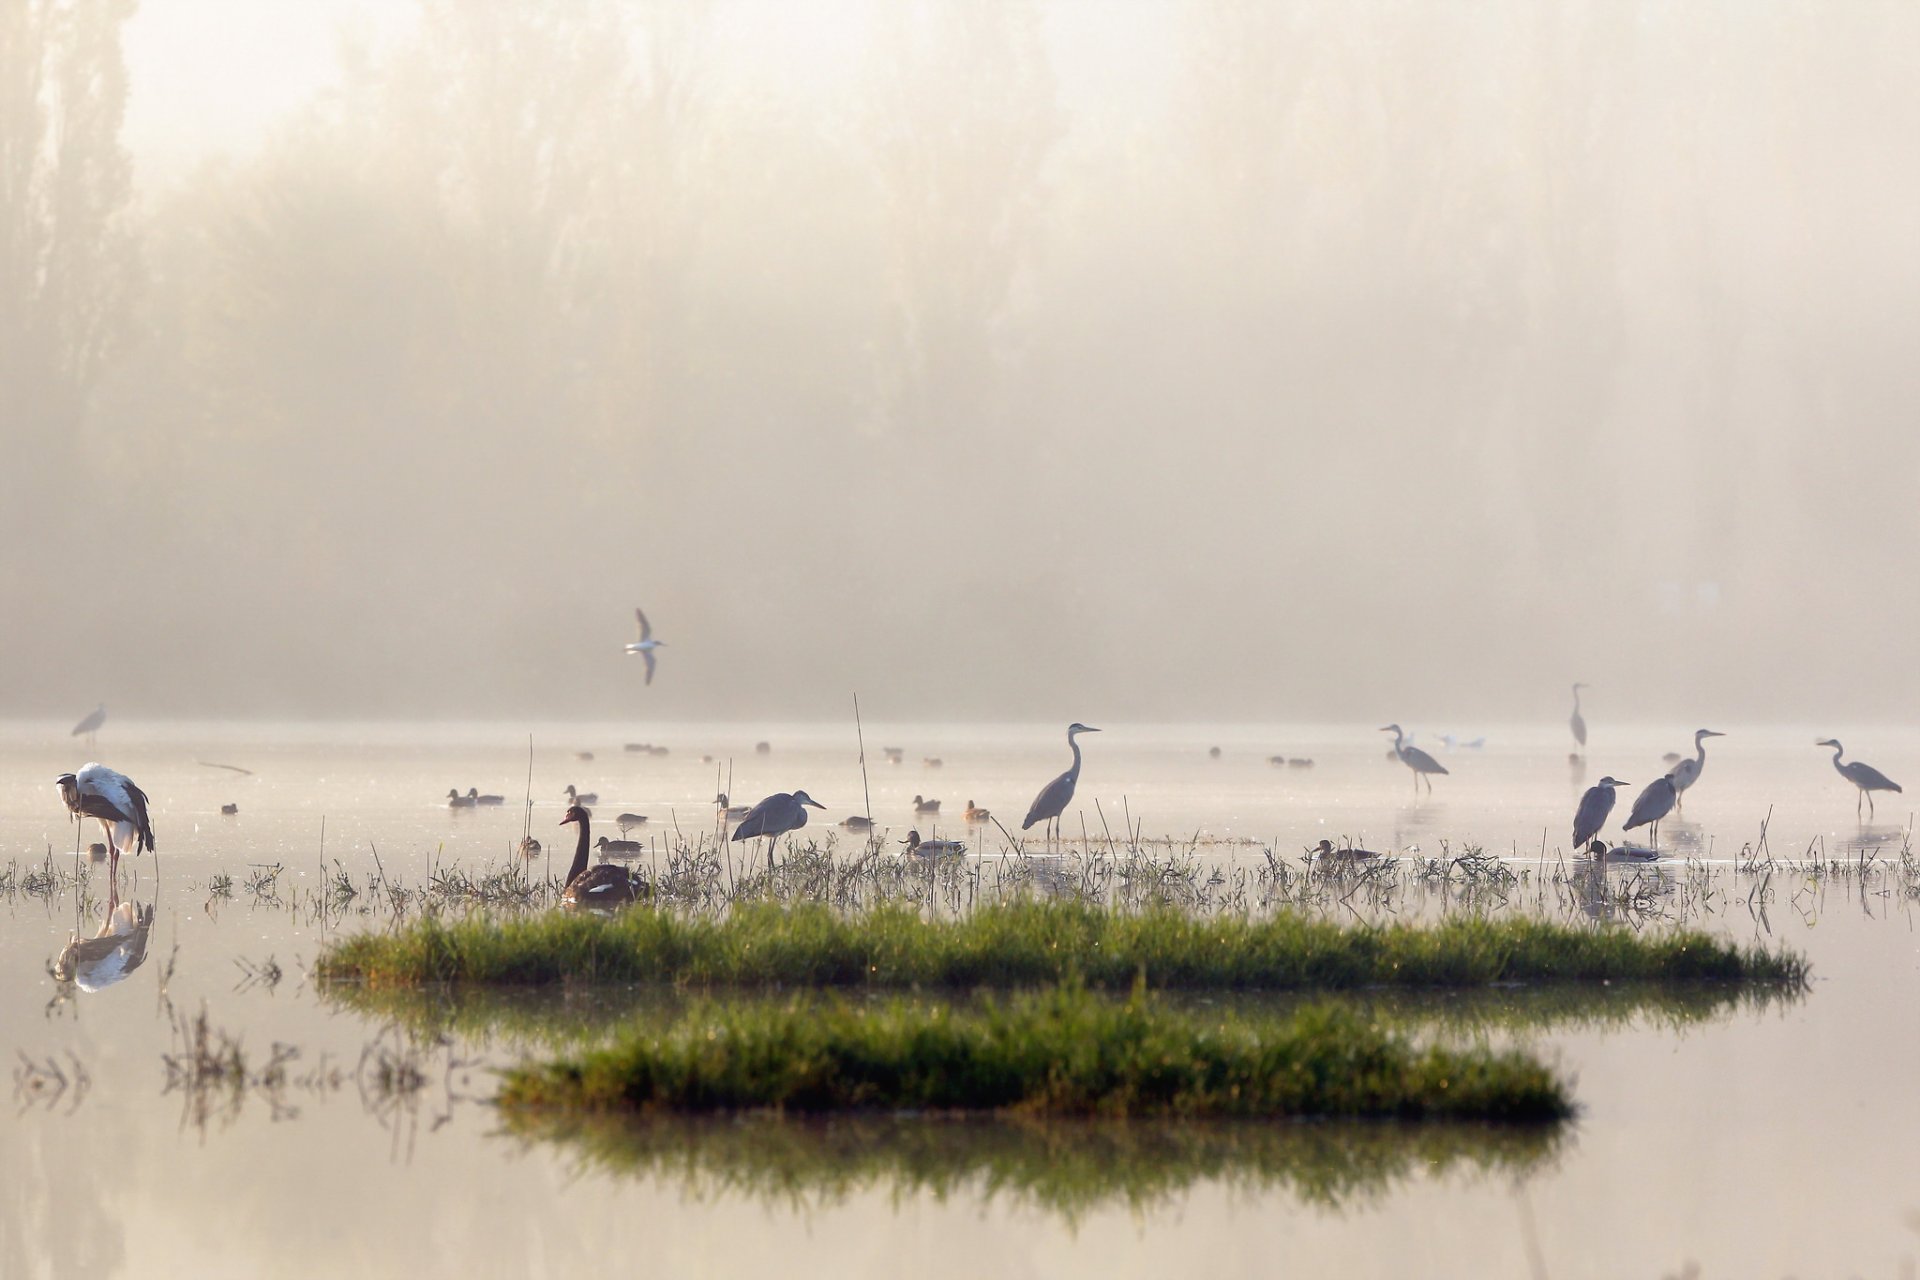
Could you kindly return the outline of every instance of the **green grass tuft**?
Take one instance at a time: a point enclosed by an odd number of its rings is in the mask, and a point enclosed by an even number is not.
[[[514,918],[422,919],[387,935],[364,934],[328,942],[315,965],[317,978],[382,986],[436,983],[674,982],[696,985],[1024,988],[1074,978],[1099,989],[1126,990],[1142,972],[1155,989],[1343,990],[1367,987],[1459,987],[1495,983],[1736,981],[1802,985],[1809,971],[1805,958],[1683,929],[1646,933],[1518,918],[1455,917],[1435,924],[1341,925],[1288,913],[1258,919],[1196,915],[1166,908],[1129,914],[1078,903],[1023,902],[983,907],[959,919],[928,920],[901,906],[845,915],[822,905],[748,904],[718,919],[639,907],[609,918],[555,912]]]
[[[757,1006],[703,1001],[667,1029],[632,1027],[602,1048],[508,1071],[499,1099],[507,1108],[556,1108],[601,1111],[726,1112],[769,1108],[801,1114],[852,1111],[990,1112],[1113,1118],[1330,1117],[1552,1123],[1572,1114],[1566,1087],[1548,1068],[1524,1052],[1423,1047],[1337,1006],[1309,1006],[1286,1018],[1254,1020],[1179,1012],[1142,992],[1118,1002],[1071,984],[964,1007],[898,999],[876,1007],[816,996]]]

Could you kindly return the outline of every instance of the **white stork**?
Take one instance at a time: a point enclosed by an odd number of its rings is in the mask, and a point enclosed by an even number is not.
[[[137,853],[155,848],[148,796],[124,774],[98,763],[89,762],[76,773],[61,774],[56,780],[63,800],[71,815],[96,818],[104,829],[110,854],[110,870],[117,872],[117,860],[122,853]]]

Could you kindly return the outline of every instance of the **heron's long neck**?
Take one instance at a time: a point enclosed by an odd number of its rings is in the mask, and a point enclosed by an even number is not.
[[[1581,711],[1579,687],[1575,686],[1572,691],[1574,700],[1573,713],[1577,716]]]
[[[579,829],[575,856],[565,881],[569,884],[586,870],[588,864],[590,839],[589,820],[583,817],[578,823]]]
[[[1704,737],[1696,734],[1696,763],[1703,766],[1704,762]]]
[[[1834,744],[1834,750],[1833,763],[1836,769],[1842,769],[1841,758],[1844,748],[1837,740]]]
[[[1081,750],[1078,745],[1076,735],[1069,733],[1068,738],[1072,754],[1072,763],[1067,775],[1076,779],[1081,768],[1082,756]]]
[[[1396,754],[1404,756],[1403,733],[1399,729],[1395,729],[1395,750]]]

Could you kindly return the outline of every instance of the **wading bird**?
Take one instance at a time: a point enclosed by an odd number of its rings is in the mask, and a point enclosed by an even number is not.
[[[1393,754],[1413,771],[1416,793],[1422,780],[1426,781],[1427,791],[1431,794],[1430,774],[1446,775],[1450,772],[1429,754],[1418,748],[1404,743],[1404,733],[1398,724],[1382,727],[1381,732],[1392,732],[1395,738]]]
[[[1580,691],[1587,686],[1582,683],[1575,683],[1572,687],[1574,702],[1573,710],[1570,719],[1570,729],[1580,749],[1584,750],[1587,740],[1587,727],[1580,708]]]
[[[765,798],[749,810],[732,833],[731,840],[740,841],[762,836],[769,838],[769,866],[779,837],[783,834],[803,828],[808,822],[807,806],[823,810],[825,806],[813,800],[803,789],[792,793],[776,793]]]
[[[640,842],[628,840],[613,840],[603,835],[598,840],[595,847],[603,859],[615,856],[631,856],[640,853],[644,847]]]
[[[564,790],[571,806],[589,807],[597,803],[599,798],[597,793],[583,793],[577,792],[573,784],[569,784]]]
[[[653,639],[650,625],[643,611],[636,607],[635,611],[638,633],[637,640],[624,646],[626,654],[642,656],[646,664],[645,684],[650,685],[655,673],[657,660],[654,651],[664,645],[663,641]]]
[[[916,794],[913,798],[914,812],[920,815],[938,815],[942,803],[937,799],[929,799]]]
[[[1678,807],[1684,813],[1684,794],[1698,779],[1704,767],[1704,742],[1705,738],[1727,735],[1716,731],[1701,729],[1695,733],[1696,757],[1692,760],[1681,759],[1672,769]]]
[[[504,797],[500,795],[485,795],[478,793],[477,788],[470,788],[466,796],[478,806],[499,806],[504,804]]]
[[[1067,770],[1043,787],[1032,803],[1022,825],[1023,831],[1040,822],[1052,824],[1055,839],[1058,839],[1058,820],[1074,794],[1082,762],[1082,752],[1076,741],[1077,734],[1101,730],[1076,722],[1067,728],[1067,739],[1072,752],[1072,763]]]
[[[964,813],[965,821],[972,824],[984,823],[990,820],[991,814],[988,809],[978,806],[969,798]]]
[[[125,775],[98,763],[90,762],[77,773],[62,773],[56,780],[63,800],[71,815],[96,818],[103,827],[109,848],[111,870],[117,871],[118,858],[123,853],[136,853],[155,848],[147,795]]]
[[[1630,830],[1642,825],[1652,824],[1652,844],[1658,848],[1658,824],[1674,809],[1677,796],[1673,775],[1669,773],[1649,784],[1638,796],[1622,829]]]
[[[104,723],[106,717],[105,704],[101,703],[77,723],[71,731],[70,736],[86,735],[89,739],[88,746],[92,747],[95,743],[95,736]]]
[[[1873,817],[1872,791],[1902,792],[1902,788],[1876,769],[1862,762],[1842,762],[1843,747],[1839,740],[1830,738],[1816,743],[1817,746],[1834,748],[1833,765],[1840,774],[1860,790],[1855,806],[1858,815],[1860,799],[1864,798],[1867,805],[1869,819]]]
[[[576,803],[569,807],[559,825],[578,824],[576,851],[561,896],[562,905],[572,907],[615,907],[632,902],[638,895],[632,877],[625,868],[603,863],[589,867],[590,815],[584,807]]]
[[[906,854],[937,859],[947,857],[963,855],[967,849],[964,842],[940,839],[932,840],[922,840],[917,830],[910,830],[904,841]]]
[[[1584,793],[1574,816],[1572,845],[1576,850],[1586,846],[1603,827],[1616,802],[1615,788],[1627,784],[1607,775]]]

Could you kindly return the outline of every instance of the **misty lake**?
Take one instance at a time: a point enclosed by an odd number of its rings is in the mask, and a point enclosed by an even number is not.
[[[1876,822],[1855,821],[1853,792],[1813,742],[1836,726],[1723,727],[1681,820],[1662,826],[1663,863],[1610,869],[1601,889],[1568,858],[1568,821],[1581,790],[1607,772],[1630,781],[1621,809],[1692,731],[1596,728],[1584,763],[1570,762],[1565,728],[1471,726],[1449,752],[1437,727],[1410,726],[1451,772],[1420,798],[1374,725],[1174,726],[1101,723],[1065,824],[1067,865],[1087,884],[1133,830],[1164,874],[1157,891],[1201,909],[1273,909],[1272,872],[1324,837],[1400,855],[1397,888],[1314,905],[1343,919],[1514,910],[1656,930],[1674,921],[1805,952],[1815,975],[1804,997],[1636,1005],[1601,992],[1562,1003],[1517,990],[1422,997],[1382,1010],[1427,1034],[1537,1045],[1573,1079],[1579,1119],[1553,1137],[1353,1125],[1127,1125],[938,1121],[900,1117],[525,1126],[493,1109],[494,1068],[677,998],[625,990],[372,1000],[315,989],[306,970],[328,934],[386,928],[396,914],[372,879],[461,911],[461,885],[515,865],[530,790],[537,876],[565,863],[564,786],[594,793],[597,830],[621,811],[647,815],[630,840],[713,839],[717,790],[742,803],[801,786],[826,803],[816,831],[850,855],[866,844],[829,824],[870,807],[890,851],[910,827],[973,845],[954,882],[986,894],[1020,882],[1002,830],[961,820],[972,801],[1010,827],[1068,756],[1059,726],[865,724],[866,777],[854,725],[111,724],[91,751],[48,723],[0,725],[0,1014],[14,1074],[14,1103],[1,1123],[0,1276],[551,1275],[645,1268],[666,1274],[941,1275],[1913,1275],[1920,1251],[1920,1097],[1905,1082],[1920,1041],[1919,879],[1904,796],[1882,795]],[[153,911],[145,958],[123,981],[61,981],[52,970],[69,937],[98,929],[108,874],[77,847],[52,779],[90,758],[126,771],[151,794],[159,853],[122,861],[120,899]],[[200,1020],[244,1049],[249,1080],[207,1089],[181,1074]],[[1920,734],[1839,729],[1852,754],[1911,779]],[[1499,859],[1500,875],[1461,880],[1449,860],[1478,850]],[[499,807],[448,810],[443,797],[470,788],[507,798]],[[942,817],[914,817],[914,795],[940,798]]]

